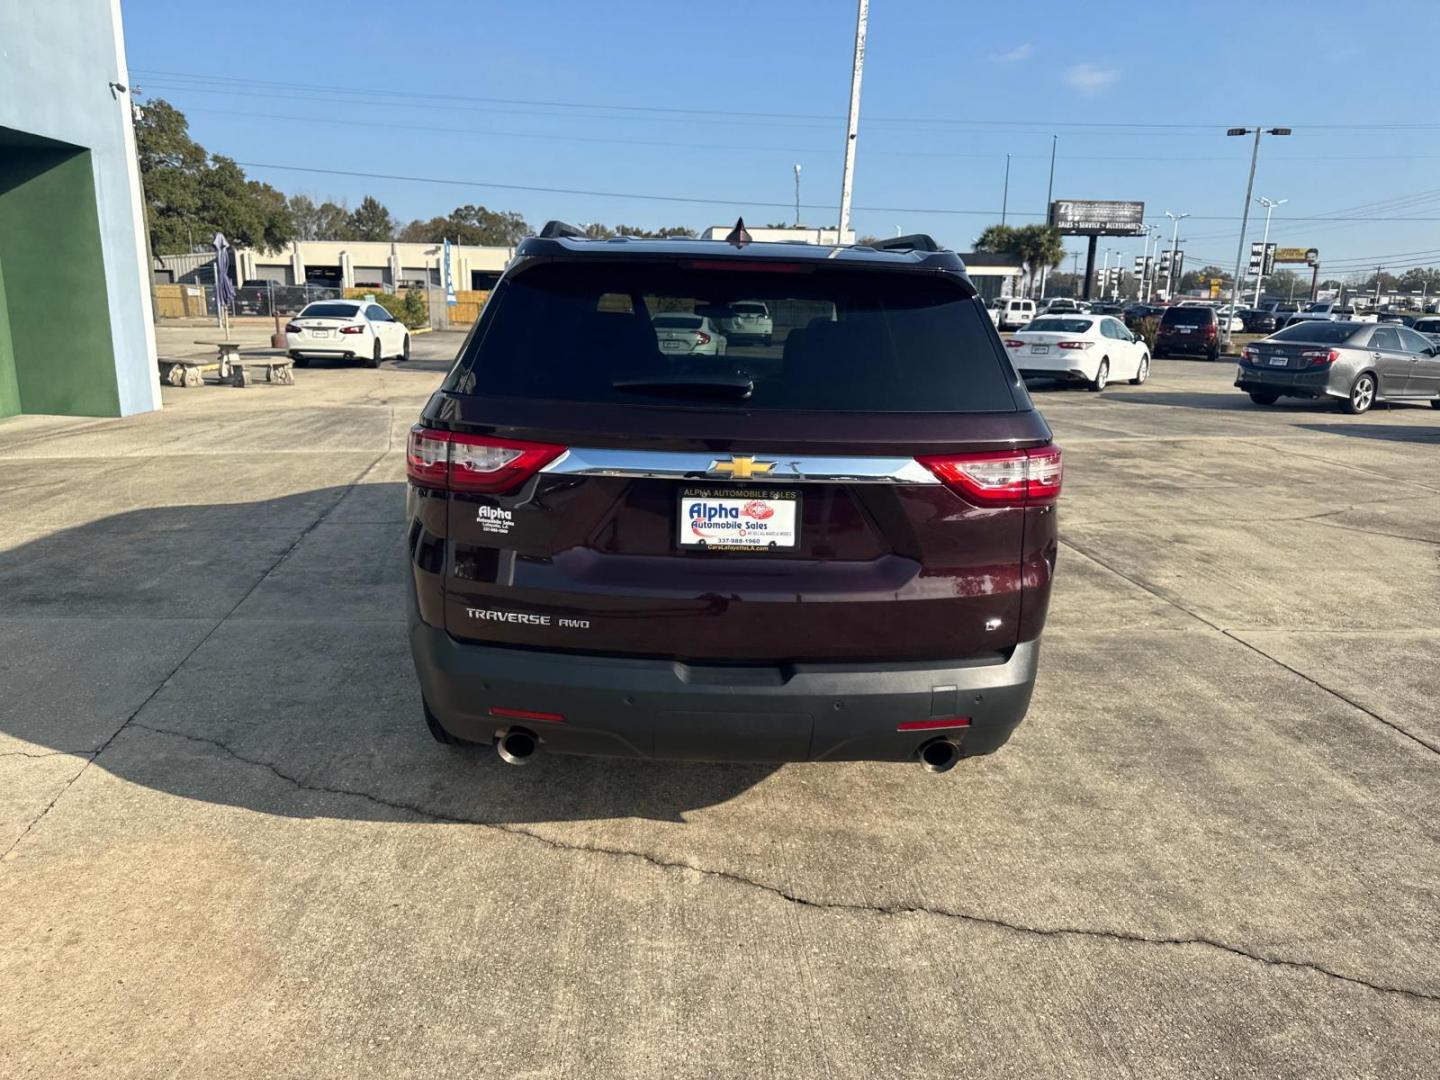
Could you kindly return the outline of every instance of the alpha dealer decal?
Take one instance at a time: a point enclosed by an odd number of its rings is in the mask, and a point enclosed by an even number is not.
[[[798,542],[799,500],[795,492],[728,489],[688,489],[682,493],[678,525],[680,546],[726,550],[766,550],[793,549]]]
[[[513,525],[513,515],[511,511],[488,505],[481,505],[477,507],[476,518],[482,532],[504,535],[508,533]]]

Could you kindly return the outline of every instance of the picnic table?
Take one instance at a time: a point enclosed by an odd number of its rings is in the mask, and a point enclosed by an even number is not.
[[[294,385],[293,359],[287,355],[275,355],[271,349],[247,348],[234,341],[197,340],[195,344],[215,347],[217,351],[214,359],[190,358],[159,360],[163,380],[169,385],[191,387],[203,385],[205,373],[214,372],[220,382],[240,387],[250,384],[252,371],[264,370],[267,382],[288,385]]]

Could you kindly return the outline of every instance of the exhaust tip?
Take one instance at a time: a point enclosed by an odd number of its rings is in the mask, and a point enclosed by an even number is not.
[[[501,760],[510,765],[525,765],[537,753],[539,745],[538,740],[534,734],[522,728],[508,728],[498,734],[496,744],[496,751]]]
[[[923,744],[916,753],[925,771],[937,774],[947,772],[957,764],[959,759],[959,747],[948,739],[938,738]]]

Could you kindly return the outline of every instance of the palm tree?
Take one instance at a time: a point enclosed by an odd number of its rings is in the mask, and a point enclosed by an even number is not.
[[[1015,246],[1012,253],[1021,259],[1026,269],[1027,279],[1027,291],[1031,292],[1038,273],[1043,269],[1052,269],[1059,266],[1063,261],[1065,254],[1062,239],[1057,229],[1047,225],[1036,224],[1024,226],[1015,230]]]

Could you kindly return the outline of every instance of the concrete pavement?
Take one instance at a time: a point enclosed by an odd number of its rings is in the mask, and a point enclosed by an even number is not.
[[[1035,393],[1068,456],[1059,580],[1032,713],[1008,748],[939,777],[895,765],[725,766],[541,758],[524,770],[433,744],[423,730],[403,629],[400,541],[404,435],[460,338],[427,335],[408,369],[302,369],[295,387],[167,389],[165,413],[121,422],[22,418],[0,424],[0,1027],[0,1075],[235,1076],[1428,1076],[1440,1035],[1440,725],[1433,708],[1440,635],[1440,413],[1400,407],[1353,418],[1300,402],[1263,410],[1229,387],[1231,365],[1161,360],[1147,386]]]

